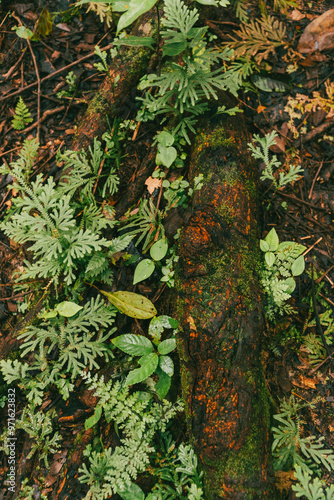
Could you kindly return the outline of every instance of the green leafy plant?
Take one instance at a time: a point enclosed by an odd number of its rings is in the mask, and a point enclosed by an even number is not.
[[[318,478],[314,478],[312,482],[311,481],[312,476],[308,472],[303,470],[300,466],[296,465],[295,468],[295,476],[298,481],[297,484],[292,486],[292,490],[296,492],[296,497],[304,497],[308,500],[334,500],[334,486],[333,484],[326,488],[324,482]]]
[[[15,360],[4,360],[0,362],[3,377],[8,384],[16,383],[26,391],[28,400],[33,401],[38,405],[42,403],[43,393],[46,387],[52,384],[56,386],[64,399],[68,399],[69,393],[73,388],[72,382],[85,366],[100,368],[95,358],[103,356],[107,359],[113,356],[106,342],[117,329],[112,328],[105,332],[114,322],[116,310],[106,306],[99,296],[95,299],[92,299],[82,307],[75,307],[66,302],[58,305],[49,318],[42,320],[38,326],[28,326],[19,337],[23,342],[20,347],[22,351],[21,357],[23,358],[31,352],[35,355],[30,364]],[[62,315],[54,317],[54,312],[60,310]],[[70,373],[70,379],[66,375]]]
[[[65,98],[69,97],[70,98],[74,95],[76,87],[76,75],[72,72],[74,71],[71,71],[66,75],[65,80],[69,87],[68,90],[63,90],[57,93],[57,97],[60,99],[61,98]]]
[[[137,284],[137,283],[146,279],[151,276],[155,269],[155,263],[159,262],[166,256],[168,249],[168,243],[166,239],[160,239],[153,244],[150,249],[150,253],[151,259],[144,259],[137,264],[134,274],[133,284]]]
[[[180,0],[166,0],[164,7],[165,17],[161,20],[165,30],[161,31],[161,36],[164,40],[163,49],[163,55],[174,57],[183,54],[181,65],[174,62],[167,63],[165,68],[161,75],[153,74],[144,77],[139,85],[140,89],[157,87],[155,95],[146,92],[145,97],[140,99],[143,103],[137,119],[143,121],[155,118],[157,115],[164,114],[164,120],[169,113],[177,116],[177,124],[173,130],[172,135],[179,133],[190,143],[187,130],[195,132],[196,117],[206,110],[207,106],[203,99],[218,98],[217,94],[215,89],[225,89],[229,88],[228,80],[223,73],[223,68],[212,70],[212,66],[222,60],[229,60],[232,53],[229,49],[219,52],[208,49],[205,35],[207,27],[195,28],[195,24],[199,17],[197,9],[190,9]]]
[[[198,471],[198,460],[191,446],[182,444],[177,448],[171,434],[169,432],[159,435],[159,442],[158,451],[152,455],[153,467],[150,467],[150,473],[159,478],[159,482],[155,485],[150,493],[147,496],[138,485],[132,483],[118,492],[123,500],[158,500],[162,499],[167,500],[179,499],[198,500],[203,500],[203,488],[202,481],[203,473]]]
[[[154,387],[161,400],[167,395],[171,384],[171,378],[174,373],[174,364],[172,359],[167,355],[175,349],[176,345],[175,335],[176,330],[173,331],[173,337],[161,341],[161,335],[164,328],[177,328],[177,321],[167,316],[158,316],[151,320],[148,333],[153,339],[153,344],[148,338],[141,335],[126,334],[118,337],[112,340],[113,344],[124,352],[132,356],[141,356],[138,362],[141,367],[130,371],[126,379],[125,384],[130,385],[144,381],[154,373],[160,377]],[[154,346],[158,347],[156,353]]]
[[[281,189],[282,187],[299,179],[303,169],[299,166],[289,165],[289,172],[280,172],[278,180],[276,178],[274,172],[274,168],[280,168],[282,165],[274,154],[271,159],[269,155],[270,147],[276,144],[276,137],[279,135],[273,130],[270,134],[267,134],[262,138],[255,133],[252,140],[260,145],[255,147],[253,143],[248,143],[248,147],[252,154],[252,156],[263,161],[265,165],[265,168],[260,178],[262,181],[267,179],[273,182],[275,190]]]
[[[129,387],[118,382],[109,381],[105,383],[103,377],[99,379],[97,375],[93,377],[89,373],[83,375],[90,390],[94,390],[96,395],[100,398],[94,416],[86,421],[86,429],[96,424],[101,417],[103,409],[106,422],[113,422],[120,436],[120,445],[114,449],[110,448],[95,452],[89,444],[86,453],[90,465],[82,464],[80,482],[90,484],[89,497],[93,500],[103,500],[119,491],[123,490],[135,480],[139,472],[144,472],[150,461],[150,454],[154,453],[153,440],[155,435],[158,431],[165,433],[168,422],[184,407],[179,400],[174,405],[166,400],[155,402],[151,394],[139,391],[129,394]]]
[[[27,125],[28,124],[33,121],[31,114],[29,110],[23,100],[21,96],[15,109],[15,113],[12,122],[12,127],[16,130],[23,130]]]
[[[49,469],[48,456],[51,453],[56,453],[60,447],[61,436],[58,432],[54,432],[52,425],[52,415],[41,412],[35,412],[35,406],[24,408],[20,419],[16,424],[17,429],[22,429],[29,434],[29,437],[34,440],[32,447],[28,456],[27,455],[27,460],[31,459],[34,454],[38,451],[40,460],[44,459],[45,467]]]
[[[309,403],[303,404],[297,403],[293,396],[288,400],[283,401],[280,408],[280,413],[273,416],[278,422],[278,426],[272,428],[274,439],[272,447],[275,460],[275,468],[278,470],[284,467],[294,467],[296,479],[300,482],[291,488],[297,492],[297,498],[305,495],[308,500],[319,500],[332,499],[334,491],[332,486],[324,491],[323,489],[324,483],[317,478],[311,483],[311,477],[314,473],[314,467],[319,473],[319,465],[323,466],[329,471],[334,471],[334,455],[333,450],[325,448],[323,444],[323,438],[317,438],[314,436],[302,437],[302,422],[298,413],[303,406],[311,405]]]
[[[265,255],[265,261],[264,266],[261,272],[261,281],[263,288],[266,292],[268,301],[266,309],[267,318],[273,320],[277,312],[281,315],[285,313],[289,314],[293,312],[292,307],[286,304],[286,301],[291,298],[291,294],[294,290],[296,285],[294,277],[299,275],[304,271],[305,265],[304,257],[301,254],[307,247],[294,242],[285,242],[279,243],[279,239],[274,227],[267,235],[265,239],[260,241],[260,247]]]

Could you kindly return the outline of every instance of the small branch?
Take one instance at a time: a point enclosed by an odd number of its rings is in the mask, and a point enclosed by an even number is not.
[[[322,160],[318,169],[312,183],[311,188],[309,193],[308,198],[311,199],[313,191],[314,186],[317,178],[322,168],[324,161]]]
[[[57,70],[43,78],[40,81],[41,84],[59,74],[84,61],[94,56],[96,52],[93,52],[67,65]],[[24,91],[36,86],[38,84],[37,82],[33,82],[33,83],[26,86],[8,95],[1,98],[0,102],[10,98],[16,95],[20,94]],[[100,49],[102,50],[100,51],[104,51],[109,49],[113,47],[113,44],[110,44]]]
[[[38,90],[37,91],[37,123],[36,121],[37,127],[37,134],[36,138],[38,143],[40,142],[40,102],[41,90],[40,85],[41,87],[41,82],[37,64],[36,58],[33,51],[30,40],[28,38],[27,41],[30,50],[34,65],[36,74]]]
[[[47,110],[43,113],[42,117],[33,124],[26,128],[21,132],[25,133],[29,132],[32,130],[37,126],[39,126],[41,122],[42,122],[49,116],[56,113],[63,111],[65,108],[64,104],[63,106],[56,108]]]

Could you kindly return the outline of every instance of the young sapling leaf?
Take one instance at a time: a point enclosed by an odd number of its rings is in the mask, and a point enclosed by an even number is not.
[[[272,252],[276,251],[278,247],[279,243],[279,239],[277,234],[275,228],[272,228],[270,232],[267,235],[265,239],[269,246],[269,250]]]
[[[142,364],[140,368],[133,370],[129,373],[126,379],[126,385],[132,385],[141,382],[153,374],[158,365],[159,359],[158,355],[155,353],[151,353],[146,355],[139,359],[139,363]]]
[[[174,373],[174,364],[172,359],[168,356],[161,356],[159,359],[159,366],[165,373],[171,377]]]
[[[158,346],[158,351],[161,355],[165,355],[171,352],[175,349],[176,345],[176,340],[173,338],[169,339],[167,339],[161,342]]]
[[[133,283],[134,285],[146,279],[151,276],[154,271],[155,267],[155,265],[153,261],[149,259],[144,259],[137,265],[134,274]]]
[[[275,262],[275,255],[271,252],[266,252],[265,255],[265,259],[268,266],[268,267],[272,267]]]
[[[135,356],[141,356],[149,354],[154,350],[154,348],[151,341],[145,337],[140,335],[128,334],[123,335],[119,336],[112,340],[113,344],[124,352],[130,355]]]
[[[55,311],[61,316],[68,317],[72,317],[80,310],[84,308],[73,302],[67,301],[65,301],[60,303],[56,306]]]
[[[161,239],[154,243],[150,249],[150,254],[151,258],[155,261],[159,261],[164,258],[167,253],[168,249],[168,243],[166,239]]]
[[[293,276],[299,276],[304,271],[305,267],[305,262],[303,254],[296,259],[292,265],[291,270]]]

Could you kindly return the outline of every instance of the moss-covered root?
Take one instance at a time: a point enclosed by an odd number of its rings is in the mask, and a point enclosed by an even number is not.
[[[239,118],[210,131],[204,130],[197,138],[192,157],[191,177],[204,174],[204,186],[194,197],[192,213],[180,237],[180,265],[177,271],[178,311],[181,326],[178,341],[181,363],[183,393],[186,405],[189,434],[201,461],[205,475],[205,500],[230,499],[275,499],[270,462],[269,421],[269,403],[260,361],[262,323],[260,309],[260,296],[257,272],[260,262],[257,225],[257,185],[255,172],[246,151],[246,136],[243,123]]]
[[[152,52],[150,49],[141,47],[127,47],[121,49],[118,56],[116,56],[110,68],[109,75],[106,77],[99,90],[89,104],[88,108],[79,125],[71,145],[71,150],[77,150],[86,149],[93,141],[94,137],[101,137],[104,132],[109,129],[108,124],[108,117],[111,124],[114,116],[118,116],[125,102],[128,97],[136,87],[141,77],[146,73]],[[132,34],[136,36],[154,36],[156,29],[156,11],[153,10],[141,17],[133,31]]]

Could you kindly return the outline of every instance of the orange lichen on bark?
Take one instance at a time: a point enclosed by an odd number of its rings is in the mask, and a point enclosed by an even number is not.
[[[256,199],[248,187],[256,185],[254,172],[245,152],[245,141],[232,132],[225,140],[214,133],[200,135],[198,148],[194,150],[190,172],[191,179],[203,172],[205,186],[195,193],[191,214],[180,237],[180,263],[178,275],[180,335],[179,340],[182,356],[184,383],[183,391],[187,406],[187,419],[194,446],[200,457],[205,472],[207,500],[222,498],[234,499],[238,498],[251,499],[253,490],[247,483],[257,483],[256,493],[267,491],[261,466],[268,463],[269,446],[267,412],[268,403],[261,372],[260,351],[261,318],[259,302],[260,293],[256,271],[257,259],[256,221],[254,216],[257,212]],[[242,450],[245,450],[247,464],[254,464],[245,470],[241,457]]]

